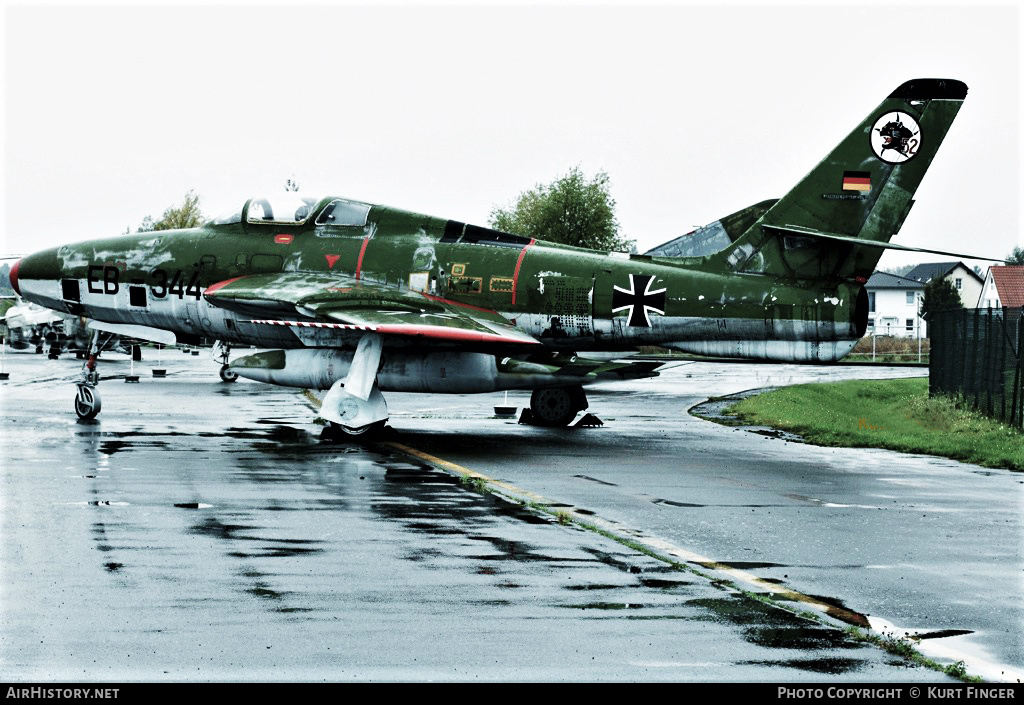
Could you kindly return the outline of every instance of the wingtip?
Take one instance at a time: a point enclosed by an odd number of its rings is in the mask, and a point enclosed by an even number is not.
[[[889,96],[890,98],[911,100],[916,99],[931,99],[964,100],[968,90],[967,86],[964,82],[954,79],[929,79],[913,79],[902,84]]]

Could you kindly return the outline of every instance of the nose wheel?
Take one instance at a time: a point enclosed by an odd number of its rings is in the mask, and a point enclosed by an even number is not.
[[[222,382],[232,383],[238,380],[238,373],[227,364],[223,364],[221,367],[219,372]]]
[[[95,387],[88,384],[81,383],[77,385],[77,392],[74,406],[77,417],[82,420],[92,420],[100,413],[102,406],[101,398]]]

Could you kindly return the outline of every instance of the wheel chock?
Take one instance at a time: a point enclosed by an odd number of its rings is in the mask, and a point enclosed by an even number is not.
[[[574,421],[570,423],[570,427],[600,427],[605,424],[597,417],[593,414],[589,413],[581,412]]]

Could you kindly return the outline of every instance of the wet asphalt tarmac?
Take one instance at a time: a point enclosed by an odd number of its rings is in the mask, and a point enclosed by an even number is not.
[[[906,454],[816,448],[695,419],[686,410],[708,396],[819,377],[862,376],[863,369],[700,363],[680,366],[661,378],[588,389],[592,409],[607,425],[553,432],[492,417],[503,395],[435,396],[388,394],[394,433],[371,447],[320,442],[310,403],[294,390],[246,382],[222,384],[211,360],[166,350],[160,360],[134,364],[140,383],[124,384],[129,360],[115,355],[101,363],[104,409],[95,423],[77,422],[71,407],[80,361],[8,353],[0,392],[3,432],[0,488],[0,681],[803,681],[942,682],[948,677],[850,639],[841,628],[849,623],[916,631],[925,653],[947,663],[964,658],[970,673],[1012,681],[1021,658],[1021,475]],[[816,621],[752,600],[738,591],[782,593],[782,601],[822,616]],[[635,542],[635,547],[554,518],[558,510]],[[459,482],[464,473],[481,473],[494,491],[484,494]],[[878,376],[922,375],[923,370],[872,370]],[[526,405],[529,394],[511,394],[508,403]],[[547,505],[547,512],[523,507],[522,500]],[[152,378],[153,366],[168,368],[167,378]]]

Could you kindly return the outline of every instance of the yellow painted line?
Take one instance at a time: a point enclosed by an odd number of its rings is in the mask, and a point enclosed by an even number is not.
[[[571,517],[579,524],[593,527],[624,543],[632,543],[642,545],[664,560],[668,559],[697,565],[705,569],[728,577],[731,581],[743,584],[781,599],[796,602],[819,611],[843,622],[870,629],[867,618],[859,613],[837,606],[758,577],[750,572],[732,567],[655,537],[644,536],[594,515],[580,513],[569,507],[560,510]],[[498,487],[512,499],[520,501],[530,501],[545,507],[560,504],[506,482],[498,481],[464,466],[446,460],[397,442],[385,442],[380,445],[389,447],[440,469],[460,475],[485,480],[489,485]]]

